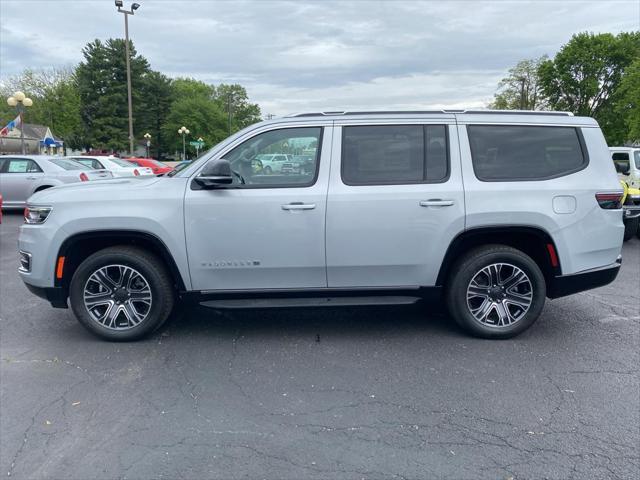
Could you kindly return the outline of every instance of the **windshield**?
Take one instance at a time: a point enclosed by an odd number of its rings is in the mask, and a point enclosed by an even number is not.
[[[66,170],[84,170],[88,167],[76,161],[68,159],[50,159],[50,162]]]
[[[146,159],[148,160],[144,160],[147,162],[154,166],[154,167],[163,168],[167,167],[168,166],[154,159]]]
[[[108,160],[122,167],[126,167],[131,168],[137,166],[132,163],[118,158],[109,158]]]

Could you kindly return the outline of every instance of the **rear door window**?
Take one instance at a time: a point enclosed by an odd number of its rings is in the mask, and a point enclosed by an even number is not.
[[[587,165],[588,159],[581,134],[577,128],[557,126],[484,125],[468,125],[467,129],[471,150],[473,166],[477,178],[483,181],[525,181],[544,180],[566,175],[579,171]]]
[[[445,181],[448,176],[448,145],[445,125],[377,125],[373,126],[343,126],[341,175],[343,182],[348,185],[371,185],[424,183]]]

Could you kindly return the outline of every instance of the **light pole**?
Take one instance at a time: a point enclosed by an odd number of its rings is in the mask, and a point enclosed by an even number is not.
[[[177,130],[179,134],[182,135],[183,151],[182,161],[186,160],[186,149],[185,136],[189,134],[191,132],[184,126]]]
[[[196,158],[200,157],[199,156],[199,150],[204,143],[204,141],[201,136],[197,139],[196,150]]]
[[[128,24],[128,16],[133,14],[141,5],[137,3],[133,3],[131,6],[131,10],[127,10],[123,8],[123,0],[115,0],[115,5],[120,13],[124,13],[125,27],[125,45],[127,84],[128,98],[128,110],[129,132],[130,155],[133,155],[134,147],[133,125],[132,108],[132,95],[131,82],[130,59],[129,45]]]
[[[146,139],[146,157],[149,158],[150,158],[150,147],[151,143],[150,138],[151,140],[151,136],[148,132],[144,134],[144,138]]]
[[[228,131],[229,137],[231,134],[231,120],[232,116],[231,112],[233,97],[233,93],[229,92],[227,97],[228,115]]]
[[[7,98],[7,104],[12,107],[15,107],[19,114],[20,122],[21,154],[25,155],[24,132],[24,112],[26,108],[33,105],[33,101],[29,98],[21,91],[16,91],[14,95]]]

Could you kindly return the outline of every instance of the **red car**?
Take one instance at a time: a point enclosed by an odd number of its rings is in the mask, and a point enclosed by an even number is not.
[[[133,163],[141,167],[148,167],[152,169],[155,175],[160,175],[165,174],[173,170],[173,168],[162,163],[154,159],[148,158],[125,158],[126,161]]]

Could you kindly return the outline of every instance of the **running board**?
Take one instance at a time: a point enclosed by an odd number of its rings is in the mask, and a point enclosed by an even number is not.
[[[305,307],[322,307],[355,306],[396,305],[408,305],[413,304],[419,301],[421,297],[409,296],[397,296],[383,295],[381,296],[331,297],[270,298],[224,299],[200,302],[201,306],[209,308],[220,309],[274,308]]]

